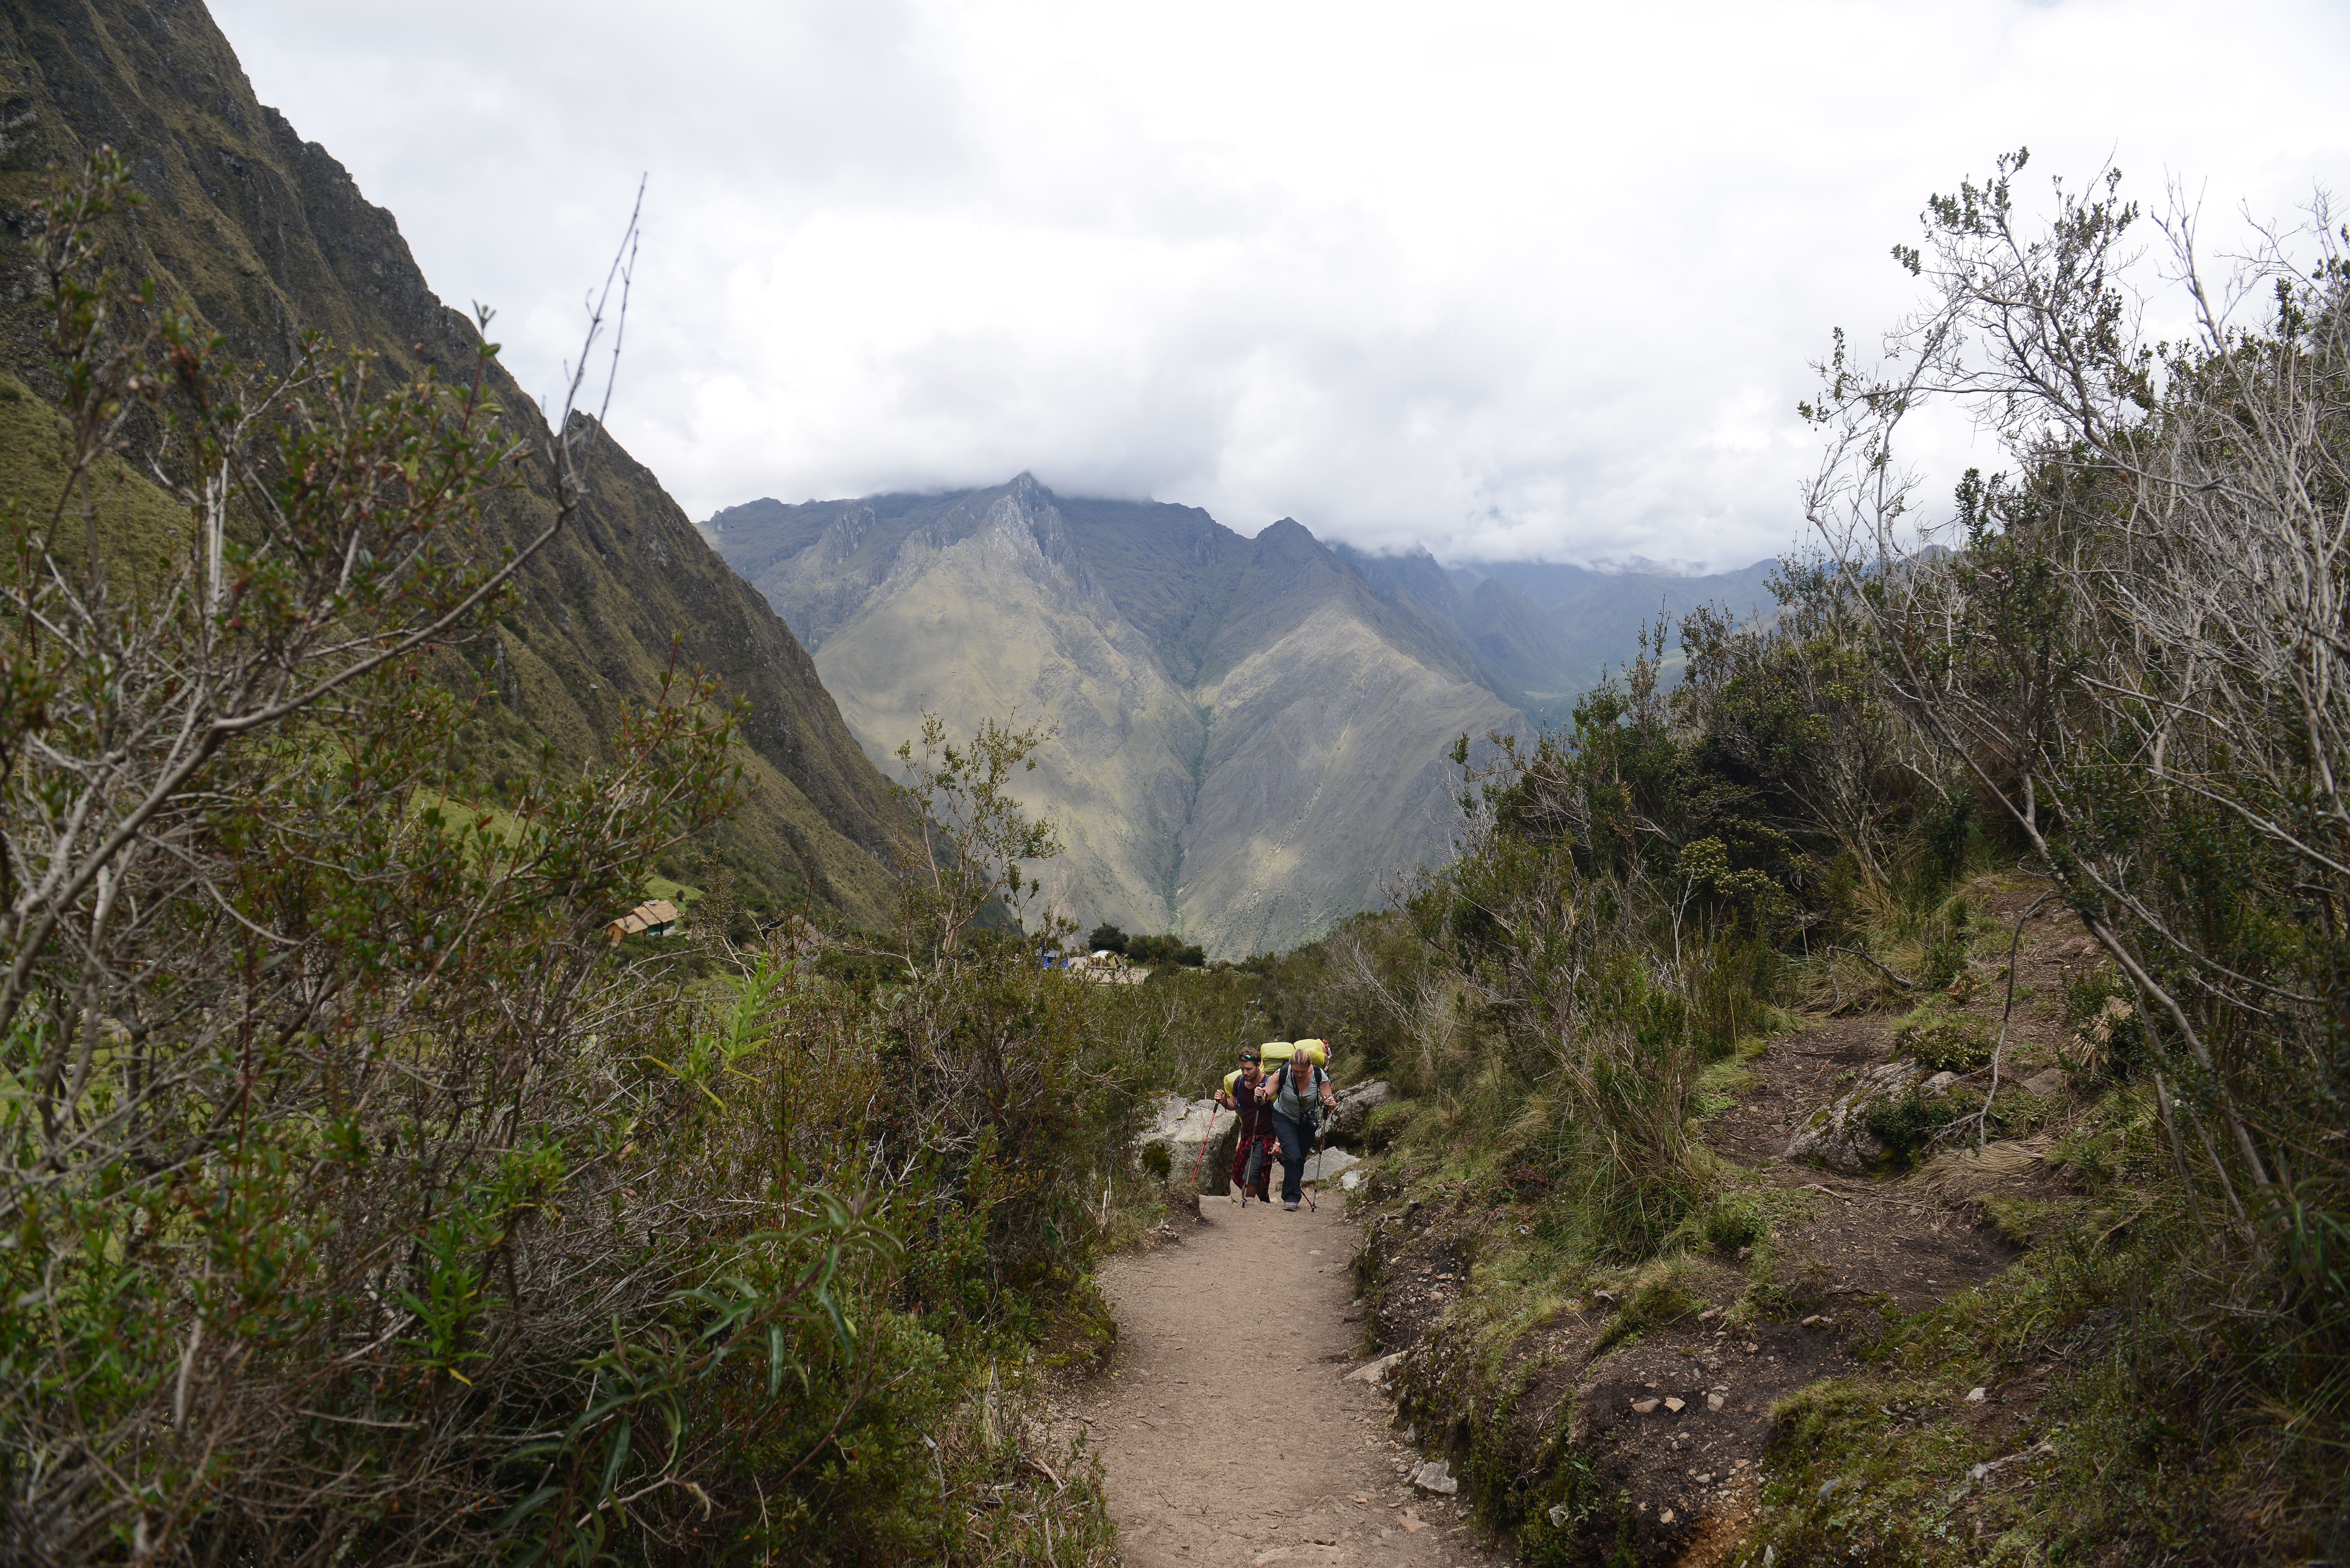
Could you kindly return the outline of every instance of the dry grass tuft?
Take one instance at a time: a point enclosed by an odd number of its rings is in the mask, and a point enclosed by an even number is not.
[[[1936,1197],[1950,1199],[1970,1197],[2044,1160],[2054,1141],[2052,1134],[2040,1134],[2027,1138],[1991,1141],[1978,1148],[1950,1149],[1935,1156],[1919,1168],[1912,1180]]]

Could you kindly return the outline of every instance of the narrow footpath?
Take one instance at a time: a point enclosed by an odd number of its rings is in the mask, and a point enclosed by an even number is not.
[[[1128,1568],[1203,1565],[1337,1564],[1402,1568],[1492,1563],[1455,1501],[1421,1493],[1408,1480],[1418,1456],[1407,1449],[1378,1389],[1346,1375],[1358,1364],[1362,1309],[1351,1300],[1349,1267],[1358,1239],[1334,1191],[1312,1212],[1203,1196],[1199,1219],[1175,1218],[1177,1240],[1112,1262],[1101,1281],[1119,1322],[1118,1347],[1107,1370],[1076,1391],[1076,1406],[1106,1464],[1107,1495]]]

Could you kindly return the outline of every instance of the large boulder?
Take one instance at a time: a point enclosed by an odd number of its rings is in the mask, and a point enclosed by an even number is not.
[[[1303,1178],[1305,1181],[1326,1184],[1337,1181],[1343,1175],[1361,1163],[1357,1157],[1339,1148],[1326,1146],[1320,1153],[1308,1157]]]
[[[1336,1111],[1326,1132],[1326,1142],[1354,1147],[1365,1147],[1371,1113],[1393,1097],[1388,1084],[1384,1080],[1371,1080],[1338,1091]]]
[[[1868,1175],[1886,1168],[1894,1154],[1868,1127],[1871,1110],[1903,1099],[1926,1075],[1926,1069],[1914,1061],[1901,1060],[1866,1068],[1845,1096],[1812,1114],[1798,1128],[1784,1155],[1790,1160],[1808,1162],[1846,1174]]]
[[[1236,1116],[1210,1099],[1190,1100],[1170,1093],[1159,1097],[1152,1122],[1134,1140],[1139,1156],[1154,1147],[1165,1148],[1170,1181],[1192,1184],[1196,1190],[1221,1195],[1228,1189],[1231,1156],[1238,1125]]]

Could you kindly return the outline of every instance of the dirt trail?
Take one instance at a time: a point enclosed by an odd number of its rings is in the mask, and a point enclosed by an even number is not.
[[[1114,1262],[1102,1277],[1120,1325],[1118,1348],[1108,1370],[1079,1391],[1075,1412],[1086,1418],[1107,1467],[1108,1499],[1129,1568],[1180,1564],[1340,1564],[1367,1568],[1419,1568],[1493,1562],[1470,1531],[1457,1504],[1417,1492],[1406,1480],[1407,1453],[1379,1393],[1344,1376],[1357,1362],[1361,1312],[1351,1301],[1349,1264],[1358,1241],[1334,1192],[1313,1212],[1203,1198],[1198,1222],[1180,1218],[1181,1241]]]

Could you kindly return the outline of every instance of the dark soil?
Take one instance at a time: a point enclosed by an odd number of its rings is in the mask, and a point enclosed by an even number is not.
[[[1766,1173],[1773,1184],[1819,1192],[1809,1223],[1783,1228],[1776,1240],[1783,1261],[1781,1272],[1807,1303],[1842,1296],[1848,1306],[1864,1301],[1888,1303],[1901,1312],[1916,1312],[1994,1276],[2019,1255],[2018,1250],[1984,1228],[1979,1211],[1925,1198],[1914,1183],[1880,1183],[1781,1165]]]
[[[1753,1079],[1731,1107],[1708,1119],[1705,1140],[1717,1153],[1741,1165],[1754,1166],[1775,1161],[1786,1147],[1797,1126],[1816,1107],[1835,1099],[1858,1069],[1887,1059],[1889,1043],[1882,1019],[1847,1018],[1813,1022],[1801,1033],[1782,1038],[1749,1064]]]
[[[1596,1366],[1580,1396],[1575,1441],[1598,1458],[1597,1475],[1604,1485],[1627,1490],[1636,1501],[1636,1544],[1660,1554],[1684,1543],[1703,1519],[1743,1520],[1752,1508],[1773,1402],[1814,1380],[1844,1371],[1847,1359],[1833,1328],[1773,1323],[1746,1333],[1700,1329],[1648,1335]]]

